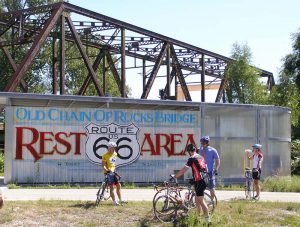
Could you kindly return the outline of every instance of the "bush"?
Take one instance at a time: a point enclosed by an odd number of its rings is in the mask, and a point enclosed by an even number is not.
[[[278,192],[300,192],[300,176],[293,175],[295,176],[274,176],[265,178],[262,184],[263,191]]]
[[[0,174],[1,176],[4,172],[4,153],[0,151]]]
[[[291,144],[291,173],[294,174],[300,175],[300,141],[298,138],[297,140],[293,140]]]

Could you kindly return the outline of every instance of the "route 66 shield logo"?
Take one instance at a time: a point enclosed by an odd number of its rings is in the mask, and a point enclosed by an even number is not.
[[[127,165],[137,160],[140,155],[140,146],[138,142],[137,135],[139,128],[133,124],[125,125],[120,125],[113,123],[106,125],[100,125],[93,123],[89,123],[85,128],[87,132],[88,138],[85,149],[87,157],[94,163],[101,164],[102,160],[102,155],[106,153],[108,148],[108,142],[111,141],[115,142],[117,145],[116,151],[118,155],[118,158],[115,165],[120,166]]]

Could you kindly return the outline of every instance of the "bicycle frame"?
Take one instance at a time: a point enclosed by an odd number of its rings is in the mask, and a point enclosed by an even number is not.
[[[254,195],[254,193],[253,186],[254,188],[253,182],[252,173],[251,169],[247,168],[245,168],[245,174],[244,172],[245,178],[245,183],[244,185],[245,189],[245,193],[246,199],[252,199]]]
[[[192,186],[193,184],[190,180],[187,187],[180,187],[176,181],[176,186],[172,186],[169,182],[165,181],[164,185],[161,189],[156,185],[154,185],[154,189],[158,192],[154,195],[153,202],[153,211],[156,218],[163,222],[169,222],[177,220],[178,211],[183,210],[182,214],[187,214],[189,210],[196,208],[195,199],[195,193]],[[207,192],[204,193],[204,198],[208,206],[210,214],[214,211],[215,206],[215,202]],[[181,195],[182,191],[185,191],[185,199]]]
[[[97,207],[101,201],[104,200],[108,200],[110,198],[110,194],[108,186],[108,176],[106,175],[104,180],[100,186],[98,191],[96,195],[97,196],[95,204],[96,204]]]

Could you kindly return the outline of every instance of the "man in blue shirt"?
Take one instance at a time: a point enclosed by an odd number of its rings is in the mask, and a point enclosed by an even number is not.
[[[207,164],[207,166],[209,177],[208,189],[210,190],[210,195],[211,193],[212,198],[215,198],[215,185],[216,187],[215,179],[215,175],[218,175],[218,170],[220,166],[220,160],[219,155],[216,149],[210,146],[209,147],[210,137],[208,136],[204,136],[200,138],[201,145],[198,153],[202,156],[204,157],[205,161]]]

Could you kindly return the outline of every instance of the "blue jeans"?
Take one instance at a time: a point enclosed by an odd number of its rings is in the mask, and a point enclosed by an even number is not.
[[[214,172],[208,172],[209,177],[208,186],[209,191],[210,190],[215,189],[216,185]]]

